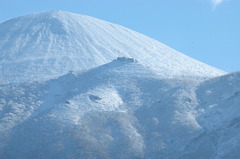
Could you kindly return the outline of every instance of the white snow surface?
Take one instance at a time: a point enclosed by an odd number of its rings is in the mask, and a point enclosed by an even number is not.
[[[102,159],[220,159],[233,159],[240,158],[239,152],[240,146],[240,108],[240,72],[223,75],[225,73],[181,54],[158,42],[145,36],[120,26],[85,16],[78,15],[61,11],[53,11],[21,17],[0,24],[0,66],[2,70],[0,78],[0,159],[73,159],[77,158]]]
[[[168,78],[179,76],[192,76],[211,77],[224,74],[224,72],[202,63],[186,56],[178,52],[155,40],[121,26],[87,16],[83,15],[79,15],[62,11],[52,11],[24,16],[13,19],[0,24],[0,68],[1,74],[0,79],[0,83],[5,83],[23,81],[33,81],[42,79],[45,80],[65,74],[69,71],[83,71],[110,62],[118,57],[124,57],[133,58],[143,65],[155,71],[163,77]]]
[[[232,159],[239,158],[238,152],[240,145],[239,126],[240,80],[240,73],[235,73],[201,82],[195,79],[163,79],[148,68],[144,67],[135,60],[129,59],[123,60],[115,60],[110,63],[97,67],[81,73],[70,72],[62,77],[43,82],[38,82],[0,85],[0,157],[6,159],[54,158],[58,159],[83,158],[115,159],[150,158],[188,159],[197,158],[216,159],[225,158]]]

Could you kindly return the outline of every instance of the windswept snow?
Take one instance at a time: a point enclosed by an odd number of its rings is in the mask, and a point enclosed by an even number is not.
[[[224,72],[197,61],[178,52],[155,40],[121,26],[104,21],[87,16],[70,13],[62,11],[51,11],[46,13],[35,14],[19,17],[0,24],[0,68],[1,72],[0,83],[23,81],[30,81],[44,79],[48,79],[65,74],[69,71],[80,71],[89,69],[110,62],[119,57],[124,57],[133,58],[143,65],[152,69],[165,78],[180,76],[195,76],[210,77],[224,74]]]
[[[167,159],[233,159],[240,158],[238,151],[240,147],[240,111],[239,107],[240,99],[240,72],[225,75],[224,72],[192,59],[152,39],[123,27],[90,17],[61,11],[48,12],[19,17],[0,24],[0,148],[0,159],[70,159],[74,158],[123,159],[143,158],[156,159],[162,158]]]
[[[196,79],[170,80],[163,79],[148,68],[143,66],[133,59],[119,58],[109,63],[81,73],[70,72],[64,76],[44,82],[37,82],[25,84],[9,84],[0,86],[1,102],[1,119],[0,156],[7,158],[75,158],[80,156],[84,158],[161,158],[208,158],[213,158],[217,155],[231,157],[230,152],[236,152],[239,145],[235,140],[239,140],[237,132],[238,114],[236,107],[239,102],[236,85],[239,78],[234,74],[207,81],[200,85]],[[222,98],[222,93],[227,93],[233,100]],[[208,107],[216,103],[216,107]],[[229,79],[233,85],[229,86]]]
[[[236,72],[220,77],[212,79],[201,84],[197,89],[196,93],[199,103],[196,109],[198,111],[198,115],[196,119],[199,124],[202,128],[202,132],[198,135],[192,139],[192,140],[186,147],[184,154],[182,158],[197,158],[232,159],[239,158],[240,138],[239,132],[240,130],[240,111],[239,107],[240,101],[240,72]],[[200,157],[195,157],[197,155]]]
[[[3,85],[0,90],[1,94],[3,94],[1,98],[6,100],[2,108],[1,121],[4,128],[3,134],[7,136],[0,139],[3,144],[0,152],[0,156],[12,158],[36,158],[41,155],[44,158],[75,158],[80,155],[84,158],[90,158],[94,157],[101,158],[143,158],[156,156],[164,156],[164,152],[169,154],[174,153],[180,153],[179,146],[189,140],[186,135],[190,136],[202,129],[198,124],[196,127],[195,113],[194,109],[196,102],[193,90],[195,81],[185,81],[177,80],[179,82],[163,80],[156,74],[148,68],[144,67],[133,59],[123,58],[118,58],[110,63],[91,69],[85,72],[79,73],[70,72],[64,76],[44,82],[38,83],[33,83],[26,86],[25,84]],[[18,90],[23,90],[18,93],[11,95],[11,92],[15,92]],[[25,99],[27,94],[32,98],[27,101]],[[185,114],[191,116],[186,118]],[[184,113],[179,117],[180,112]],[[13,104],[9,108],[9,103]],[[175,131],[178,131],[177,136]]]

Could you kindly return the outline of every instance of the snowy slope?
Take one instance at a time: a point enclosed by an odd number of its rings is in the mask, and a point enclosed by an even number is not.
[[[0,158],[11,159],[51,158],[55,159],[82,158],[98,158],[102,159],[111,158],[127,159],[138,158],[150,158],[154,159],[163,158],[175,159],[198,158],[215,159],[224,158],[233,159],[238,158],[239,142],[239,105],[240,101],[239,94],[240,87],[239,82],[240,77],[238,73],[228,75],[212,79],[204,82],[199,85],[199,81],[194,79],[183,80],[179,79],[163,79],[157,74],[133,59],[125,58],[119,58],[109,63],[81,73],[71,72],[58,78],[43,82],[9,84],[0,86]]]
[[[240,72],[224,75],[224,72],[192,59],[152,39],[123,27],[93,18],[61,11],[48,12],[19,17],[0,24],[0,159],[70,159],[74,158],[121,159],[138,159],[142,158],[153,159],[226,159],[234,159],[239,158],[240,138],[239,132],[240,124]]]
[[[154,73],[134,60],[135,59],[119,58],[112,62],[79,74],[76,74],[71,72],[59,78],[41,83],[37,82],[25,84],[10,84],[2,86],[0,90],[1,98],[1,112],[0,116],[1,126],[0,139],[1,147],[0,156],[7,158],[75,158],[80,157],[85,158],[154,158],[168,156],[176,157],[180,152],[182,145],[190,139],[189,137],[199,131],[200,127],[194,118],[194,108],[196,101],[193,89],[197,81],[172,81],[162,80]]]
[[[109,62],[118,57],[131,57],[137,60],[144,66],[148,67],[156,72],[161,76],[166,78],[180,76],[193,76],[210,77],[224,74],[224,72],[197,61],[182,54],[150,38],[121,26],[86,16],[60,11],[52,11],[43,13],[29,15],[13,19],[0,24],[0,83],[5,83],[21,81],[30,81],[44,79],[49,79],[53,77],[57,77],[66,73],[71,70],[78,71],[86,70]]]
[[[212,158],[216,159],[223,158],[233,159],[239,158],[238,151],[240,146],[239,142],[240,138],[239,132],[240,74],[236,73],[206,81],[201,84],[195,80],[163,80],[156,74],[132,59],[120,58],[110,63],[92,69],[82,73],[71,72],[61,77],[44,82],[1,85],[0,90],[0,157],[8,159],[33,158],[106,158],[151,158],[155,159],[162,158],[178,159],[195,158]]]
[[[240,72],[235,72],[221,77],[215,78],[211,80],[205,82],[199,86],[196,92],[199,102],[199,106],[197,107],[199,114],[197,118],[198,123],[202,126],[203,130],[198,136],[194,138],[190,144],[187,147],[184,158],[192,158],[192,154],[203,154],[202,158],[226,159],[231,159],[240,158],[239,150],[240,148],[240,134],[239,136],[240,128]]]

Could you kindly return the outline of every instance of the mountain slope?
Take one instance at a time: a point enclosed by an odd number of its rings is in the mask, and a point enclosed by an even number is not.
[[[180,154],[182,146],[197,132],[201,129],[194,117],[196,101],[194,94],[194,87],[197,81],[174,81],[163,80],[150,70],[137,62],[133,59],[123,58],[119,58],[112,62],[79,74],[70,73],[59,78],[41,83],[37,82],[25,84],[10,84],[0,87],[2,103],[0,118],[1,123],[0,152],[0,156],[7,158],[74,158],[80,157],[85,158],[152,158],[169,156],[174,158]]]
[[[61,11],[51,11],[47,12],[19,17],[0,24],[0,68],[1,72],[0,83],[5,83],[21,81],[30,81],[44,79],[48,79],[65,74],[69,71],[80,71],[89,69],[110,62],[118,57],[131,57],[137,60],[143,65],[149,68],[165,78],[180,76],[193,76],[210,77],[224,74],[224,72],[197,61],[182,54],[154,40],[143,35],[118,25],[107,22],[90,17]]]
[[[199,116],[197,119],[198,123],[204,128],[202,133],[198,137],[194,138],[188,148],[187,154],[184,158],[190,157],[191,159],[192,152],[200,154],[205,154],[205,156],[202,155],[203,158],[211,158],[222,159],[227,158],[229,159],[240,158],[240,156],[238,152],[240,147],[240,136],[238,132],[240,131],[240,111],[239,107],[240,101],[240,72],[236,72],[230,74],[207,81],[201,84],[198,88],[196,92],[199,103],[198,109],[199,111]]]
[[[118,58],[110,63],[79,73],[70,72],[62,77],[43,82],[24,83],[1,85],[0,90],[0,127],[0,158],[27,158],[65,158],[110,158],[154,158],[184,159],[191,158],[227,158],[231,159],[238,158],[239,138],[239,100],[239,73],[232,74],[205,81],[199,85],[199,81],[194,79],[185,80],[177,79],[163,79],[148,68],[143,66],[133,59],[125,58]]]
[[[240,139],[239,130],[240,76],[239,72],[225,75],[223,71],[216,69],[186,56],[152,39],[123,27],[93,18],[61,11],[53,11],[19,17],[0,24],[0,159],[65,159],[80,158],[119,159],[138,159],[142,158],[157,159],[161,158],[176,159],[222,159],[226,158],[231,159],[239,158]]]

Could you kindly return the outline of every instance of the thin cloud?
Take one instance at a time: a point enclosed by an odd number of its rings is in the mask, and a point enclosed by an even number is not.
[[[224,0],[212,0],[212,3],[214,8],[222,3]]]

